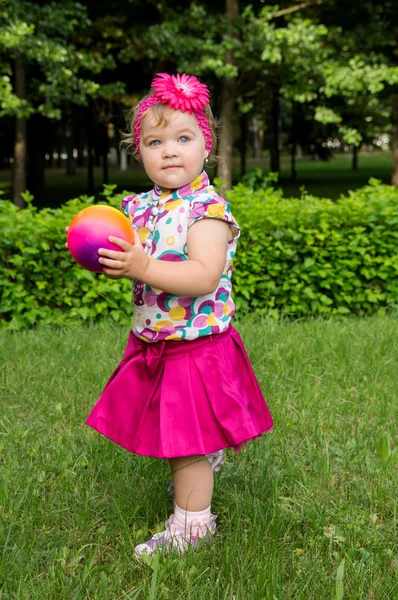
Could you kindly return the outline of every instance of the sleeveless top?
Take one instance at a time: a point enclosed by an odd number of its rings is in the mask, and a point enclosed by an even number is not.
[[[189,184],[175,190],[163,190],[156,185],[151,191],[125,197],[122,203],[122,209],[132,225],[137,230],[149,256],[158,260],[177,262],[188,260],[187,235],[189,228],[197,221],[204,218],[218,219],[229,223],[232,233],[226,248],[225,265],[219,284],[213,293],[198,297],[173,295],[136,280],[133,282],[134,298],[134,310],[133,333],[143,341],[152,342],[167,340],[193,340],[206,335],[220,333],[227,329],[236,308],[231,296],[232,288],[232,261],[236,251],[237,240],[240,234],[240,229],[231,213],[229,202],[218,195],[210,184],[207,173],[204,172]]]

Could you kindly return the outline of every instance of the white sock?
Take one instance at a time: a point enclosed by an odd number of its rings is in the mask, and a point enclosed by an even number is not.
[[[174,519],[173,524],[180,533],[194,537],[202,537],[206,534],[214,519],[211,513],[211,506],[201,511],[187,511],[181,508],[175,503],[174,508]]]

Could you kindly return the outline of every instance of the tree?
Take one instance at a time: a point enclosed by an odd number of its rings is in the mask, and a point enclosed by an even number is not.
[[[220,118],[220,125],[218,155],[218,176],[226,182],[226,189],[231,187],[232,173],[232,157],[234,142],[234,123],[236,111],[236,104],[242,95],[242,84],[246,71],[245,64],[249,63],[252,70],[253,57],[248,55],[248,50],[245,45],[245,28],[247,19],[239,10],[239,0],[226,0],[223,2],[194,4],[179,12],[169,8],[165,9],[164,17],[160,23],[148,28],[144,43],[148,50],[148,57],[160,64],[174,64],[179,71],[185,71],[202,77],[212,87],[216,116]],[[257,47],[257,66],[261,63],[259,50]]]
[[[111,56],[94,55],[83,48],[78,48],[73,42],[73,37],[77,30],[86,28],[90,23],[86,10],[81,4],[68,0],[57,2],[32,2],[25,0],[14,0],[5,2],[5,8],[0,17],[0,64],[2,68],[1,87],[2,95],[0,116],[15,116],[16,129],[13,170],[13,202],[19,206],[24,205],[20,194],[26,190],[26,122],[34,113],[49,119],[61,119],[63,103],[86,104],[88,98],[102,93],[100,85],[88,76],[91,74],[97,74],[106,68],[113,68],[115,64]]]
[[[234,117],[235,105],[238,93],[236,79],[231,72],[231,76],[224,76],[222,83],[221,118],[220,141],[218,153],[220,155],[217,174],[220,179],[226,183],[221,186],[221,194],[232,187],[232,168],[233,146],[233,130],[232,125]],[[238,0],[226,0],[226,6],[227,28],[225,41],[230,44],[225,59],[225,64],[234,69],[236,62],[235,52],[237,33],[235,28],[239,14],[239,4]]]
[[[335,60],[329,64],[329,71],[326,75],[325,96],[329,98],[342,97],[351,108],[357,118],[362,113],[362,125],[355,127],[347,127],[347,134],[352,136],[353,143],[359,144],[363,135],[361,130],[365,132],[376,123],[385,123],[388,114],[388,122],[385,128],[390,133],[393,162],[392,183],[398,186],[398,129],[396,125],[397,116],[398,76],[398,4],[392,0],[380,0],[376,2],[369,0],[353,0],[348,4],[343,0],[326,0],[315,9],[316,17],[338,33],[331,41],[335,50]]]
[[[164,12],[164,19],[159,23],[148,28],[144,42],[148,49],[148,57],[160,64],[168,64],[173,63],[178,71],[184,71],[202,77],[213,89],[213,96],[216,106],[216,116],[220,117],[220,125],[218,153],[218,176],[226,182],[226,189],[231,187],[233,140],[233,122],[236,100],[238,95],[237,76],[239,69],[236,59],[240,45],[239,36],[239,0],[226,0],[224,5],[208,6],[204,3],[188,6],[185,11],[178,12],[167,7]]]
[[[278,130],[280,89],[289,78],[302,75],[306,69],[297,67],[296,62],[303,58],[305,51],[309,56],[305,60],[306,64],[312,64],[314,47],[319,50],[319,42],[312,43],[307,37],[311,25],[296,27],[305,50],[298,45],[295,52],[291,51],[290,71],[286,74],[286,64],[268,59],[263,55],[268,45],[267,31],[277,30],[276,25],[271,23],[275,19],[282,19],[308,7],[310,1],[279,7],[268,6],[264,8],[262,3],[250,4],[236,0],[226,0],[223,10],[219,3],[215,6],[204,2],[190,6],[187,10],[177,13],[168,8],[162,22],[148,29],[146,40],[150,56],[166,63],[174,62],[178,69],[201,75],[208,81],[212,82],[216,93],[217,113],[221,118],[218,170],[218,176],[226,182],[226,188],[231,187],[233,136],[237,105],[241,116],[247,114],[256,106],[267,106],[268,128],[271,133],[271,165],[274,171],[279,169]],[[312,93],[312,84],[308,92],[308,78],[300,79],[298,84],[300,101]],[[240,122],[244,131],[246,119],[241,117]],[[324,34],[325,28],[319,25],[320,32]],[[311,24],[312,30],[316,30],[316,25]],[[241,149],[246,145],[242,139]],[[218,102],[219,91],[221,98]]]

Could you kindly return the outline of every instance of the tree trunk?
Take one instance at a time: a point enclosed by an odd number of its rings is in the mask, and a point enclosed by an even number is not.
[[[27,143],[28,153],[27,170],[27,187],[32,195],[37,199],[43,194],[45,181],[45,149],[47,134],[47,123],[45,118],[39,114],[34,114],[29,120],[27,131]],[[40,206],[40,199],[38,203]]]
[[[101,165],[101,159],[102,153],[99,145],[97,141],[97,136],[95,136],[94,149],[94,163],[95,167],[100,167]]]
[[[253,158],[257,159],[261,158],[260,141],[259,132],[258,119],[254,116],[252,120],[253,136],[253,153],[252,151]]]
[[[102,159],[103,175],[103,183],[104,185],[109,183],[108,158],[109,146],[108,128],[105,122],[102,127],[101,144]]]
[[[295,181],[297,177],[296,163],[297,147],[296,124],[296,107],[294,102],[292,108],[292,119],[291,142],[291,177],[292,181]]]
[[[120,149],[120,170],[122,171],[126,171],[128,167],[127,154],[126,147],[124,146],[123,145]]]
[[[247,143],[248,123],[247,116],[246,112],[241,114],[240,125],[240,174],[242,178],[246,173],[246,165],[247,147]]]
[[[80,134],[79,136],[78,134],[76,142],[77,150],[77,160],[76,158],[77,163],[77,167],[82,168],[84,167],[84,161],[83,148],[84,148]]]
[[[67,176],[72,176],[76,175],[76,161],[74,155],[74,145],[73,124],[71,116],[67,121],[65,127],[65,144],[67,156],[66,173]]]
[[[393,103],[392,117],[392,121],[391,144],[393,164],[391,183],[398,188],[398,95],[392,99],[396,101]]]
[[[94,172],[93,149],[93,133],[94,135],[93,126],[93,104],[90,99],[88,104],[87,119],[87,144],[88,162],[87,166],[88,170],[88,174],[87,191],[88,195],[94,195]]]
[[[353,171],[357,171],[358,169],[358,147],[355,145],[353,145],[352,158],[352,169]]]
[[[233,121],[235,101],[235,89],[236,85],[234,80],[230,79],[225,79],[223,83],[222,106],[219,149],[218,151],[219,157],[217,173],[217,177],[226,182],[221,188],[221,193],[225,193],[225,191],[231,189],[232,185],[232,169],[233,147]]]
[[[295,139],[292,143],[291,148],[291,177],[292,181],[296,181],[297,175],[296,163],[296,159],[297,147]]]
[[[223,82],[222,95],[220,140],[218,153],[219,157],[217,172],[217,176],[225,182],[220,191],[225,194],[226,191],[232,187],[232,169],[233,147],[233,122],[235,103],[237,92],[236,88],[237,86],[236,80],[231,78],[224,78]],[[228,23],[229,34],[233,36],[233,23],[239,14],[239,0],[226,0],[226,12]],[[234,64],[234,57],[231,52],[226,58],[226,64]]]
[[[270,102],[270,109],[268,113],[268,126],[270,138],[270,170],[273,172],[279,173],[280,169],[279,137],[280,102],[279,95],[279,88],[273,90]]]
[[[12,180],[12,188],[13,186],[12,196],[14,204],[20,208],[25,207],[25,202],[21,196],[22,193],[26,191],[26,147],[27,143],[26,138],[26,119],[17,117],[15,127],[14,158]],[[22,99],[26,99],[26,75],[25,64],[22,58],[16,58],[14,63],[15,75],[15,94]]]
[[[105,185],[109,183],[109,178],[108,159],[107,152],[104,151],[103,156],[103,184]]]
[[[62,154],[63,150],[61,146],[58,146],[57,151],[58,156],[57,160],[56,167],[60,169],[61,167],[62,169]]]

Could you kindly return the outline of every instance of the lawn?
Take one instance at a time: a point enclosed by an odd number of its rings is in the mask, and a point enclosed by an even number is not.
[[[217,475],[213,509],[218,516],[218,527],[213,545],[183,557],[162,557],[151,565],[133,559],[134,544],[147,538],[170,513],[171,502],[166,493],[169,477],[167,466],[161,461],[131,455],[83,425],[85,418],[122,353],[127,331],[109,323],[90,327],[78,326],[65,329],[41,328],[16,334],[1,332],[0,427],[0,599],[5,600],[87,599],[194,600],[394,600],[398,597],[397,484],[398,453],[396,439],[398,411],[397,388],[398,320],[394,315],[360,319],[309,320],[290,323],[251,319],[237,323],[275,419],[275,430],[237,455],[229,450],[227,463]]]
[[[288,157],[282,157],[281,166],[280,184],[286,196],[300,197],[303,188],[312,194],[335,199],[349,190],[365,186],[371,176],[378,179],[385,183],[389,183],[391,179],[392,161],[390,152],[381,152],[364,153],[359,156],[359,169],[354,172],[351,167],[351,156],[347,154],[339,154],[328,162],[303,159],[297,161],[297,182],[292,182],[290,176],[290,165]],[[35,200],[36,206],[58,206],[69,199],[86,193],[87,187],[87,174],[85,169],[79,169],[76,175],[72,177],[65,176],[65,169],[46,170],[46,183],[43,195]],[[126,191],[140,192],[149,189],[152,185],[140,165],[135,164],[123,172],[116,169],[110,169],[109,178],[110,182],[118,186],[118,191]],[[11,172],[2,170],[0,174],[0,189],[9,195],[11,184]],[[248,159],[248,170],[260,167],[268,171],[268,160],[258,160]],[[95,168],[95,189],[97,196],[102,188],[102,172],[100,168]],[[239,160],[237,158],[234,162],[233,173],[234,184],[240,180]],[[215,169],[209,169],[209,173],[212,179],[215,173]]]

